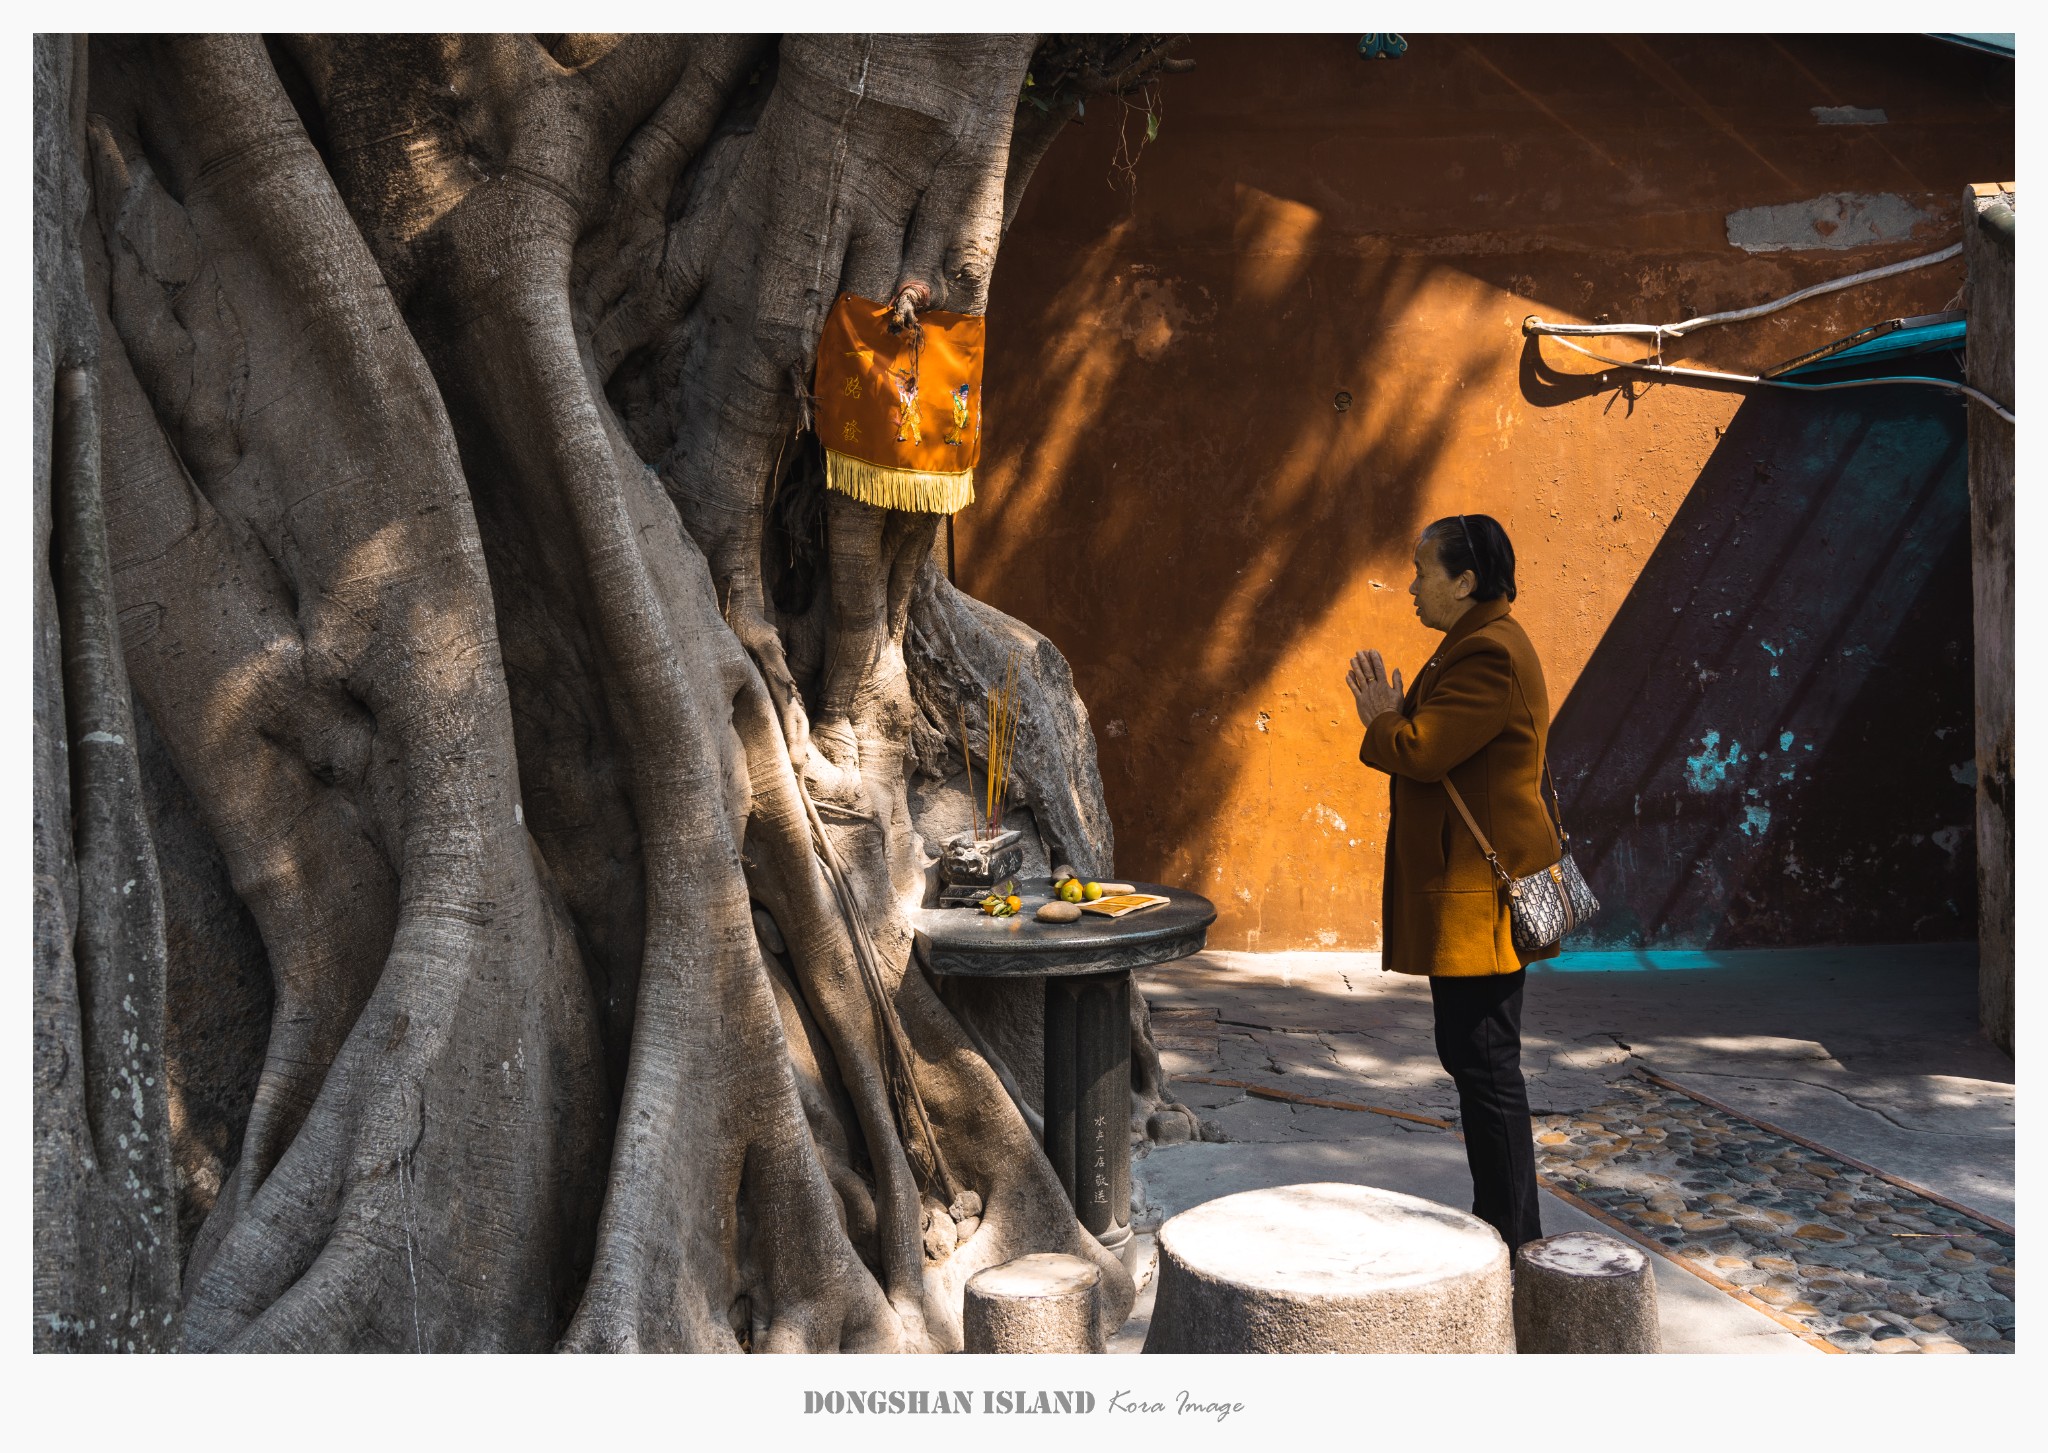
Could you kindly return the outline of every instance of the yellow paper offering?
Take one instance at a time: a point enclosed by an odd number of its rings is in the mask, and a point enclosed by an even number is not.
[[[1080,905],[1084,912],[1102,915],[1114,919],[1168,903],[1169,899],[1165,896],[1139,893],[1131,893],[1105,897],[1093,902],[1087,902]]]

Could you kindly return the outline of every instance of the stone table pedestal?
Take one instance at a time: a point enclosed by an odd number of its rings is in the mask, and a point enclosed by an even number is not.
[[[1044,979],[1044,1147],[1083,1226],[1128,1266],[1136,1249],[1130,1226],[1131,970],[1187,957],[1202,950],[1216,908],[1202,895],[1159,885],[1134,883],[1135,891],[1167,897],[1168,903],[1115,920],[1086,913],[1074,924],[1039,922],[1032,912],[1052,896],[1049,879],[1017,879],[1024,907],[1016,917],[996,919],[967,908],[925,909],[911,914],[912,926],[932,972],[944,976]]]

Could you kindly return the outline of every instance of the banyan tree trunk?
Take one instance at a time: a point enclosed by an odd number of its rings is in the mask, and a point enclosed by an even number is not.
[[[841,290],[884,299],[919,281],[934,307],[980,313],[1007,213],[1076,94],[1141,84],[1164,58],[1151,38],[557,36],[39,38],[36,49],[36,1334],[43,1348],[917,1350],[956,1348],[962,1285],[975,1270],[1035,1250],[1095,1260],[1117,1317],[1131,1282],[1079,1225],[1001,1077],[916,964],[903,911],[927,891],[921,812],[957,770],[956,710],[985,738],[979,696],[1001,651],[1022,650],[1042,740],[1021,752],[1020,792],[1043,850],[1110,872],[1111,843],[1085,715],[1050,644],[952,590],[930,561],[938,517],[881,511],[820,489],[803,426],[818,328]]]

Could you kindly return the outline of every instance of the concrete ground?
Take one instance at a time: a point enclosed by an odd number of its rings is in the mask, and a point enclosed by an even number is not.
[[[1533,1112],[1578,1112],[1612,1097],[1611,1085],[1639,1067],[2008,1223],[2014,1212],[2013,1062],[1976,1034],[1974,945],[1571,955],[1531,971],[1524,1012],[1524,1061]],[[1184,1208],[1244,1189],[1311,1181],[1348,1181],[1416,1194],[1467,1210],[1471,1191],[1461,1143],[1448,1131],[1389,1116],[1271,1101],[1193,1078],[1223,1079],[1455,1122],[1456,1096],[1433,1056],[1427,981],[1380,972],[1374,955],[1210,952],[1138,975],[1175,1093],[1226,1139],[1152,1148],[1133,1165],[1133,1220],[1142,1234]],[[1781,1324],[1662,1257],[1655,1257],[1666,1351],[1820,1354]],[[1150,1319],[1151,1243],[1143,1234],[1140,1301],[1110,1350],[1137,1352]],[[1566,1201],[1544,1194],[1545,1233],[1604,1228]]]

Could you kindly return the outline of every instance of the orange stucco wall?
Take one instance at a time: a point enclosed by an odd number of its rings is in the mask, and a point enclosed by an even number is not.
[[[1348,37],[1199,38],[1196,70],[1167,82],[1159,132],[1127,178],[1114,169],[1116,107],[1099,100],[1044,161],[1003,248],[989,311],[988,430],[977,505],[956,519],[960,585],[1044,631],[1068,657],[1092,716],[1122,874],[1193,886],[1217,901],[1216,947],[1375,949],[1387,787],[1355,762],[1359,729],[1341,676],[1350,651],[1374,645],[1411,675],[1436,639],[1414,619],[1405,589],[1416,531],[1439,514],[1483,510],[1503,520],[1520,554],[1518,611],[1540,651],[1555,708],[1565,702],[1744,400],[1740,391],[1563,379],[1599,368],[1523,338],[1522,319],[1663,321],[1750,304],[1955,241],[1964,186],[2013,172],[2011,65],[1920,39],[1413,37],[1403,60],[1364,63]],[[1884,318],[1943,309],[1963,285],[1959,260],[1684,341],[1667,358],[1748,372]],[[1844,249],[1819,246],[1831,223],[1785,235],[1807,246],[1754,252],[1730,243],[1729,213],[1841,195],[1894,221],[1890,238]],[[1881,108],[1885,124],[1825,124],[1814,107]]]

